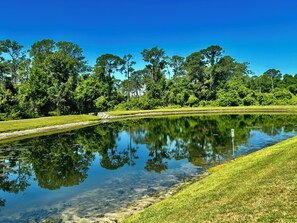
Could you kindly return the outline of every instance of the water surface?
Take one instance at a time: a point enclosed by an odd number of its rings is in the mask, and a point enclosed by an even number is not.
[[[297,115],[201,115],[199,116],[190,116],[129,120],[121,122],[108,123],[63,133],[0,144],[0,222],[17,222],[40,221],[45,218],[66,219],[86,219],[90,216],[101,215],[110,211],[114,211],[147,194],[151,194],[163,190],[183,180],[187,177],[195,175],[210,167],[227,161],[235,157],[247,154],[296,135]],[[235,137],[231,138],[231,129],[235,129]]]

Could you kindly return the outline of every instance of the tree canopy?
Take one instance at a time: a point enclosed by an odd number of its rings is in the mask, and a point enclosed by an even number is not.
[[[22,45],[15,41],[7,39],[0,42],[0,120],[46,116],[60,114],[69,114],[90,113],[118,109],[126,110],[133,109],[148,109],[171,106],[177,107],[184,106],[213,106],[268,105],[297,104],[297,76],[292,74],[282,74],[280,70],[272,68],[261,74],[256,74],[250,70],[248,62],[240,62],[225,53],[222,47],[214,45],[192,53],[185,57],[177,55],[170,56],[166,54],[165,50],[156,46],[149,49],[144,49],[141,54],[146,65],[141,69],[135,69],[136,62],[130,53],[122,56],[106,53],[108,54],[99,55],[93,67],[88,64],[82,49],[75,43],[64,41],[55,41],[48,39],[35,42],[30,49],[25,49]]]

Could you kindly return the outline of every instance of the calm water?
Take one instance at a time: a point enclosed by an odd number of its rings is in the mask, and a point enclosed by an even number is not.
[[[7,144],[0,144],[0,222],[27,222],[31,220],[39,221],[44,218],[52,217],[62,219],[82,219],[116,210],[141,196],[165,189],[189,176],[195,175],[210,167],[238,156],[244,155],[296,135],[297,115],[214,115],[212,116],[195,116],[146,119],[109,123],[64,133],[12,142]],[[235,129],[235,137],[232,143],[231,129]]]

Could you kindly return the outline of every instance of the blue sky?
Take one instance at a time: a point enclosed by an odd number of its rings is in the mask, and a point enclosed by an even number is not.
[[[219,45],[224,48],[226,54],[230,55],[240,62],[250,62],[250,68],[258,75],[271,68],[279,69],[284,73],[297,74],[297,1],[293,0],[182,0],[88,0],[53,0],[49,1],[25,0],[0,0],[1,5],[0,22],[0,39],[8,39],[16,40],[27,48],[36,41],[43,39],[65,40],[76,43],[84,49],[84,54],[91,65],[93,65],[97,57],[105,53],[112,53],[122,56],[131,52],[138,64],[138,69],[143,66],[140,53],[143,49],[158,46],[164,49],[169,56],[176,54],[186,56],[193,52],[198,51],[211,45]]]

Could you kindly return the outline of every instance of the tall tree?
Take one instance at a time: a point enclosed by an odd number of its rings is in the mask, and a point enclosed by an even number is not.
[[[80,69],[77,65],[79,61],[71,57],[62,51],[58,51],[48,56],[45,60],[44,71],[48,74],[50,82],[50,87],[48,90],[51,100],[54,104],[54,107],[58,114],[66,114],[71,112],[75,110],[74,99],[74,92],[76,87]]]
[[[93,112],[97,110],[96,105],[95,103],[98,98],[105,95],[107,90],[107,89],[102,81],[98,81],[98,79],[92,75],[83,75],[75,91],[75,97],[77,104],[78,109],[80,113],[88,113]],[[104,110],[104,108],[100,109],[98,110]]]
[[[77,44],[71,42],[61,41],[56,43],[52,40],[44,39],[33,44],[30,51],[30,55],[33,62],[32,71],[34,71],[34,79],[42,81],[41,85],[45,86],[47,97],[50,100],[44,100],[53,103],[49,106],[47,102],[45,108],[37,112],[43,112],[48,113],[49,109],[57,111],[58,113],[67,114],[76,111],[75,101],[74,98],[75,94],[74,93],[78,83],[79,76],[82,72],[87,71],[87,67],[83,51]],[[27,89],[38,90],[32,86]],[[30,97],[35,94],[29,93]],[[47,78],[42,77],[46,74]],[[40,88],[44,90],[44,87]]]
[[[266,71],[266,73],[265,71],[263,75],[267,75],[270,79],[271,83],[271,88],[273,92],[274,89],[275,81],[276,79],[280,79],[282,76],[281,72],[278,70],[274,69],[270,69]]]
[[[118,71],[120,70],[122,63],[123,63],[121,58],[118,56],[111,54],[104,54],[97,58],[96,63],[94,68],[94,72],[97,77],[99,77],[100,80],[105,81],[108,79],[111,79],[113,74]]]
[[[96,63],[94,69],[95,76],[99,78],[99,80],[104,82],[108,84],[107,100],[110,100],[112,92],[114,88],[115,79],[113,75],[115,72],[120,71],[123,61],[120,57],[112,54],[104,54],[97,58]]]
[[[196,52],[194,53],[193,53],[186,58],[185,65],[187,73],[187,75],[190,81],[196,84],[198,82],[202,82],[200,83],[204,84],[205,74],[205,65],[206,65],[203,59],[203,54],[202,56],[201,52]]]
[[[40,65],[43,63],[47,56],[51,55],[52,54],[56,51],[56,46],[54,41],[49,39],[43,39],[45,40],[38,41],[34,43],[29,51],[30,53],[30,57],[32,58],[33,62],[33,66]]]
[[[223,52],[223,50],[220,46],[214,45],[200,51],[203,56],[205,61],[208,66],[212,66],[218,62],[222,56]]]
[[[131,74],[134,70],[133,66],[137,63],[131,59],[133,59],[132,55],[129,54],[124,56],[122,62],[123,64],[121,68],[121,72],[124,73],[128,80],[127,82],[128,86],[127,85],[128,89],[127,87],[128,93],[128,100],[129,100],[131,92],[130,80],[130,76]]]
[[[136,70],[138,71],[134,71],[131,75],[130,81],[132,93],[138,97],[139,95],[140,97],[143,87],[143,78],[145,77],[147,70]]]
[[[181,77],[185,75],[185,58],[177,55],[175,55],[171,57],[170,60],[169,64],[172,69],[173,73],[173,78],[176,78]]]
[[[149,63],[146,67],[150,73],[151,75],[152,80],[156,83],[161,80],[161,79],[164,75],[163,71],[165,68],[167,64],[167,60],[166,62],[167,57],[165,55],[165,51],[162,49],[157,48],[159,47],[154,47],[151,49],[145,49],[141,52],[144,61]]]
[[[217,83],[216,84],[217,77],[216,68],[217,68],[216,64],[219,62],[222,57],[223,53],[223,49],[219,46],[215,45],[216,46],[211,46],[207,48],[200,51],[200,52],[207,67],[205,70],[205,80],[204,82],[208,89],[207,98],[209,99],[213,99],[215,98],[215,94]]]
[[[83,50],[76,44],[71,42],[61,41],[56,43],[57,49],[59,51],[63,52],[76,61],[76,68],[80,74],[82,72],[90,71],[90,68],[87,64],[85,60],[85,58],[83,54]]]
[[[31,48],[29,51],[32,62],[32,66],[30,70],[31,74],[30,78],[26,84],[20,87],[20,105],[25,111],[29,117],[38,117],[44,115],[48,115],[49,111],[54,110],[54,108],[52,105],[50,97],[50,90],[52,86],[51,80],[53,79],[49,73],[48,63],[46,66],[46,60],[49,56],[53,55],[56,50],[56,46],[54,41],[46,39],[44,40],[38,41],[32,44]]]
[[[0,57],[0,84],[3,82],[6,77],[7,73],[9,72],[8,69],[8,65],[6,60],[2,57]]]
[[[2,53],[3,54],[7,54],[9,58],[6,64],[8,73],[5,75],[10,77],[13,83],[17,83],[21,78],[22,80],[21,73],[22,75],[21,69],[22,65],[26,60],[26,53],[23,49],[23,46],[18,43],[19,42],[8,40],[10,39],[5,39],[7,40],[0,40],[0,57]]]

